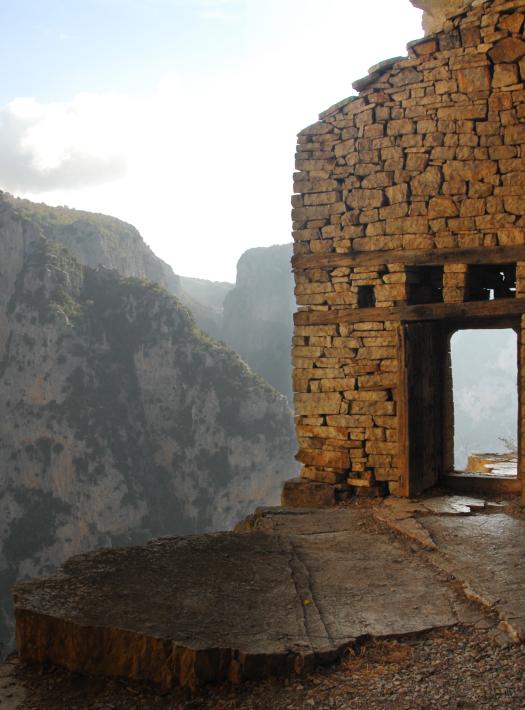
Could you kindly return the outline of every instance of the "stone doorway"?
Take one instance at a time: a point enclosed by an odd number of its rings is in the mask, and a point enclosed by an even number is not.
[[[519,320],[511,318],[491,318],[403,323],[401,327],[400,359],[401,383],[399,400],[400,428],[400,457],[406,476],[403,488],[403,495],[414,496],[441,484],[470,493],[515,493],[521,491],[520,469],[521,453],[519,425],[521,403],[519,393],[520,372],[519,351]],[[493,412],[493,421],[486,421],[477,438],[465,437],[464,407],[469,408],[468,395],[472,396],[470,407],[483,406],[490,400],[490,373],[499,368],[502,374],[500,381],[492,383],[495,389],[504,381],[507,389],[514,376],[512,394],[493,392],[492,401],[499,401]],[[479,381],[470,393],[464,391],[465,374],[469,369],[469,358],[474,370],[479,372]],[[504,412],[506,406],[513,414],[497,417],[497,411]],[[484,418],[474,411],[474,422]],[[490,343],[483,352],[482,343]],[[508,375],[509,366],[514,375]]]

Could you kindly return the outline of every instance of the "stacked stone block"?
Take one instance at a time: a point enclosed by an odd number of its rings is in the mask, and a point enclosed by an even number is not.
[[[373,68],[369,76],[353,84],[360,94],[345,99],[321,114],[318,122],[302,130],[298,137],[293,203],[294,266],[299,310],[293,346],[295,408],[303,479],[333,485],[334,500],[357,490],[399,490],[401,462],[398,441],[399,320],[381,317],[381,310],[409,306],[414,275],[404,254],[423,255],[435,250],[457,250],[458,260],[448,258],[442,268],[442,297],[445,304],[461,304],[467,297],[468,265],[459,254],[466,249],[523,247],[525,236],[525,0],[494,0],[480,4],[446,22],[440,33],[409,44],[407,58],[392,59]],[[376,309],[368,320],[327,317],[334,312],[364,308]],[[517,264],[516,297],[525,297],[525,252]],[[374,254],[369,263],[334,263],[333,256]],[[326,322],[304,320],[304,313],[327,313]]]

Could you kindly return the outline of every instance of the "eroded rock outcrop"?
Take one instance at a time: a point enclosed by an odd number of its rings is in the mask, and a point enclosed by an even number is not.
[[[101,545],[139,541],[158,535],[227,528],[262,501],[277,501],[282,481],[295,466],[291,413],[284,397],[258,379],[235,354],[199,331],[186,308],[161,288],[147,281],[121,277],[111,270],[82,267],[62,246],[43,237],[38,226],[26,220],[5,201],[0,207],[0,408],[6,414],[0,422],[0,593],[1,603],[0,640],[9,640],[8,599],[14,579],[49,571],[71,555]]]

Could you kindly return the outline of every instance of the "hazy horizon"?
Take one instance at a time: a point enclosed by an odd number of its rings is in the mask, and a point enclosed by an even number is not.
[[[5,77],[0,90],[0,188],[31,200],[109,214],[135,225],[156,254],[169,263],[177,274],[233,283],[237,260],[246,249],[290,242],[290,200],[296,132],[316,120],[319,112],[352,93],[351,83],[365,74],[369,66],[392,56],[406,54],[405,44],[421,35],[421,13],[406,0],[381,0],[361,6],[346,0],[269,0],[263,6],[254,0],[88,0],[83,4],[21,0],[2,4],[4,42],[0,51],[5,66],[17,67]]]

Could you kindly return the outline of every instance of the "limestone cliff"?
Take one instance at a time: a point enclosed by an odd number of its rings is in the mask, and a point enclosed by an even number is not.
[[[121,275],[142,278],[159,284],[189,307],[198,325],[213,337],[220,337],[222,322],[222,307],[211,306],[199,297],[206,294],[204,288],[198,289],[191,279],[181,279],[170,266],[154,254],[135,227],[119,219],[110,216],[64,207],[54,207],[15,197],[5,192],[0,192],[0,200],[14,207],[18,213],[39,227],[46,238],[63,243],[72,255],[82,264],[95,268],[102,266],[117,270]]]
[[[227,528],[259,504],[277,502],[281,484],[295,470],[292,419],[286,400],[254,375],[234,353],[201,333],[186,308],[159,286],[143,280],[122,277],[109,269],[83,267],[60,245],[43,237],[40,226],[23,218],[7,200],[0,203],[0,412],[0,640],[7,644],[10,634],[9,589],[16,578],[47,572],[72,554],[102,545],[143,540],[158,535]]]
[[[157,283],[173,294],[180,297],[182,289],[179,277],[175,274],[170,266],[157,257],[145,243],[136,228],[119,219],[105,215],[63,207],[53,207],[14,197],[5,192],[0,194],[0,200],[12,206],[20,215],[40,228],[43,235],[48,239],[61,242],[80,263],[95,268],[100,265],[117,270],[122,276],[133,276]]]
[[[279,391],[291,397],[291,375],[290,354],[292,315],[294,310],[293,281],[290,270],[291,247],[281,246],[248,250],[239,260],[237,284],[179,276],[149,248],[136,228],[114,217],[62,207],[54,207],[25,200],[0,192],[0,202],[11,206],[22,216],[39,228],[46,238],[62,243],[81,264],[95,268],[102,266],[117,270],[121,275],[142,278],[159,284],[182,301],[190,310],[198,326],[212,337],[223,341],[241,355],[254,371],[260,374]]]
[[[204,306],[220,311],[222,314],[222,307],[227,293],[234,287],[234,283],[212,281],[199,278],[179,276],[183,291]]]
[[[281,392],[291,398],[291,357],[290,353],[295,305],[291,268],[292,244],[252,249],[244,253],[238,262],[236,286],[225,296],[224,307],[223,340],[241,354],[251,367]]]

